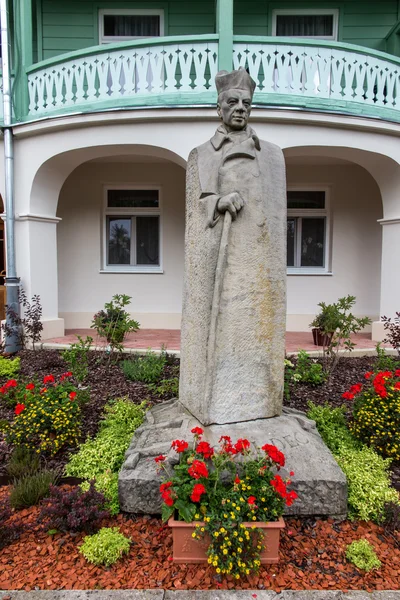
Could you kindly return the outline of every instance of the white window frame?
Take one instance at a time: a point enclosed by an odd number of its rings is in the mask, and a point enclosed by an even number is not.
[[[296,38],[307,39],[317,39],[338,41],[338,35],[339,9],[297,9],[272,9],[272,36],[276,36],[277,22],[277,15],[317,15],[332,15],[333,17],[332,36],[295,36]]]
[[[114,9],[110,8],[108,9],[99,9],[98,13],[99,19],[99,25],[98,29],[99,33],[99,44],[105,44],[138,39],[150,39],[146,36],[106,36],[104,33],[104,15],[136,15],[151,16],[158,15],[160,18],[160,37],[164,35],[164,9]]]
[[[287,217],[325,217],[325,223],[324,258],[324,267],[306,267],[296,266],[292,267],[287,266],[287,274],[292,275],[331,275],[330,265],[331,229],[330,199],[331,191],[330,186],[324,185],[289,185],[287,191],[320,191],[325,193],[325,209],[287,209]],[[297,234],[297,245],[295,251],[295,263],[296,259],[300,265],[301,252],[301,229]]]
[[[103,184],[103,191],[102,232],[102,267],[99,272],[106,273],[163,273],[163,261],[162,250],[163,246],[162,207],[162,188],[160,185],[146,184],[135,184]],[[107,217],[112,216],[119,217],[153,216],[158,216],[159,220],[159,265],[107,265],[108,251],[107,222]],[[147,207],[136,208],[124,207],[108,207],[108,190],[158,190],[159,206],[155,208]],[[135,247],[136,237],[131,234],[131,260],[135,260],[136,254]]]

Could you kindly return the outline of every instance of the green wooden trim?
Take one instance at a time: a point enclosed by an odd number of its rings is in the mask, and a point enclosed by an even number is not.
[[[298,46],[323,47],[336,49],[361,54],[365,56],[371,56],[397,64],[400,64],[400,58],[387,53],[361,46],[339,42],[328,41],[324,40],[306,39],[283,37],[267,36],[250,36],[234,35],[233,38],[234,43],[252,43],[270,45],[274,45],[279,44],[289,46]]]
[[[32,65],[33,59],[33,41],[32,18],[32,0],[24,0],[24,2],[14,1],[14,48],[16,60],[16,74],[13,87],[14,99],[14,112],[16,120],[22,120],[28,112],[29,104],[29,95],[28,88],[27,69]]]
[[[36,0],[36,8],[37,30],[37,48],[38,62],[43,60],[43,23],[42,4],[42,0]]]
[[[392,27],[389,31],[387,35],[385,36],[385,40],[388,40],[392,35],[399,34],[400,32],[400,19],[397,20],[397,21]]]
[[[231,71],[233,66],[233,0],[217,0],[216,13],[216,28],[219,35],[218,64],[220,70],[226,70]]]
[[[112,44],[104,44],[78,50],[60,55],[53,58],[47,59],[30,67],[26,72],[32,73],[44,68],[86,56],[103,53],[106,54],[115,50],[121,50],[139,47],[144,47],[175,44],[184,44],[194,42],[218,42],[219,36],[216,34],[202,34],[194,36],[167,36],[155,38],[151,38],[144,40],[134,40]]]

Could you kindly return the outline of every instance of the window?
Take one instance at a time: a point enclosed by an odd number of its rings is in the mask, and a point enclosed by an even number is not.
[[[296,190],[287,191],[287,205],[288,209],[287,224],[287,265],[289,273],[301,273],[326,272],[328,268],[328,237],[329,232],[328,213],[328,190]]]
[[[152,37],[156,37],[164,35],[164,11],[156,9],[101,9],[99,12],[99,44],[107,43]]]
[[[337,40],[338,24],[338,9],[309,9],[305,10],[289,9],[279,9],[272,12],[272,35],[284,37],[284,36],[314,38],[330,40]]]
[[[161,271],[160,250],[160,189],[151,187],[138,189],[116,188],[106,190],[104,228],[104,270],[109,271],[133,271],[142,272]]]

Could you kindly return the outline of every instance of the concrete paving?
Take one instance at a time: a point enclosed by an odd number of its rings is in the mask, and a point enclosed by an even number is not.
[[[283,591],[278,594],[272,591],[260,590],[227,590],[198,591],[192,590],[188,591],[140,590],[92,590],[88,591],[72,590],[70,591],[34,591],[30,592],[18,591],[0,591],[0,600],[400,600],[400,591],[378,591],[370,593],[363,591],[352,591],[346,592],[338,591]]]

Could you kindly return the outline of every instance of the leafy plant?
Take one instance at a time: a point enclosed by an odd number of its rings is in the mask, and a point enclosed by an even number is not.
[[[14,421],[6,426],[0,425],[6,436],[6,441],[17,446],[22,446],[37,452],[48,452],[54,456],[64,445],[77,444],[80,428],[80,408],[76,399],[77,393],[64,373],[57,383],[53,375],[44,376],[43,387],[39,389],[33,382],[27,385],[15,383],[17,397],[23,396],[23,402],[19,402],[15,407],[15,414]]]
[[[323,440],[333,454],[338,455],[342,448],[355,449],[360,449],[363,445],[356,441],[348,429],[347,424],[344,407],[340,407],[332,409],[327,403],[325,406],[318,406],[309,401],[309,409],[307,413],[307,417],[315,421],[318,430]]]
[[[32,475],[38,471],[40,467],[40,457],[35,453],[22,446],[20,447],[16,446],[14,449],[6,465],[6,470],[9,476],[15,479],[19,479],[28,475]]]
[[[295,370],[293,376],[293,378],[296,382],[307,383],[315,386],[320,385],[326,381],[327,376],[323,369],[322,365],[311,358],[309,354],[304,350],[299,350]]]
[[[163,349],[159,355],[149,349],[144,356],[139,356],[133,359],[125,360],[122,363],[122,369],[125,377],[130,380],[137,381],[141,381],[147,383],[154,383],[159,380],[163,372],[166,362],[166,355]]]
[[[114,473],[109,469],[103,473],[98,475],[95,480],[95,489],[99,492],[103,494],[106,500],[105,509],[113,516],[117,515],[120,510],[118,488],[118,472]],[[89,481],[85,481],[79,485],[84,492],[88,490],[91,484]]]
[[[354,437],[371,446],[380,454],[395,459],[400,459],[400,368],[394,372],[386,371],[376,373],[368,372],[366,376],[369,383],[365,384],[356,384],[343,394],[344,398],[351,400],[355,398],[353,410],[353,419],[349,426]]]
[[[72,372],[74,377],[78,383],[83,385],[88,375],[88,357],[93,338],[87,335],[85,340],[80,336],[78,336],[78,342],[70,345],[70,348],[62,352],[62,356],[67,365]]]
[[[21,522],[14,519],[13,522],[7,523],[12,514],[8,497],[2,497],[0,500],[0,551],[7,546],[18,540],[24,528]]]
[[[400,362],[396,358],[392,356],[387,354],[385,348],[381,347],[381,342],[378,342],[375,347],[377,355],[374,371],[376,372],[383,371],[394,371],[400,368]]]
[[[44,500],[44,505],[41,510],[40,519],[46,521],[47,526],[62,531],[83,531],[87,533],[93,533],[99,528],[103,519],[109,516],[108,512],[105,508],[106,500],[104,495],[97,491],[92,480],[87,491],[83,491],[77,486],[66,490],[52,486],[50,488],[50,496]]]
[[[131,318],[125,307],[129,305],[131,300],[130,296],[123,294],[115,294],[111,301],[105,304],[104,309],[94,315],[91,327],[95,329],[98,335],[106,338],[110,346],[112,352],[116,350],[123,351],[123,341],[125,337],[129,332],[133,332],[138,330],[140,326],[138,322]]]
[[[67,475],[78,477],[89,480],[98,478],[107,472],[118,473],[122,465],[125,453],[129,446],[134,432],[142,423],[145,415],[145,403],[137,405],[127,399],[121,399],[105,407],[105,417],[100,426],[100,431],[94,439],[89,439],[81,445],[78,452],[71,457],[65,469]]]
[[[18,374],[20,367],[20,358],[18,357],[11,359],[0,356],[0,378],[5,378],[10,379],[15,378]]]
[[[290,399],[290,384],[297,381],[294,377],[294,365],[289,359],[285,358],[284,361],[284,396],[287,401]]]
[[[167,520],[175,511],[183,521],[201,521],[193,535],[194,539],[202,539],[207,533],[211,541],[208,548],[208,562],[216,567],[217,573],[230,574],[237,579],[253,570],[257,571],[260,564],[260,552],[262,548],[262,533],[255,530],[252,536],[244,525],[244,521],[276,521],[283,513],[285,505],[289,507],[298,496],[294,491],[289,491],[290,479],[284,480],[275,472],[285,465],[285,457],[275,446],[266,444],[252,452],[250,442],[246,439],[240,439],[233,445],[230,436],[221,436],[219,450],[215,451],[202,437],[203,431],[199,426],[192,429],[194,438],[193,447],[189,449],[189,443],[184,440],[173,440],[172,446],[182,459],[175,465],[171,476],[165,462],[166,456],[156,456],[155,461],[169,475],[168,480],[161,484],[160,490],[164,503],[162,507],[162,519]]]
[[[42,313],[42,307],[40,303],[40,296],[35,294],[32,298],[30,303],[25,292],[21,285],[19,289],[18,298],[19,304],[22,309],[23,317],[20,316],[19,311],[15,310],[12,306],[6,305],[6,312],[7,322],[3,328],[6,336],[12,336],[16,335],[23,350],[26,346],[26,339],[30,340],[34,350],[36,345],[41,339],[41,334],[43,330],[43,325],[41,321]]]
[[[323,354],[323,365],[326,373],[331,374],[337,365],[339,358],[339,350],[344,349],[350,352],[354,349],[355,345],[350,336],[360,331],[372,321],[368,317],[356,318],[350,311],[356,301],[356,297],[349,295],[345,297],[339,298],[337,302],[329,305],[323,302],[318,303],[321,308],[321,312],[309,326],[319,326],[324,337]],[[319,322],[322,325],[315,325]]]
[[[159,396],[178,397],[179,391],[179,377],[173,377],[169,379],[163,379],[157,384],[149,384],[148,389],[154,393]]]
[[[380,318],[384,324],[384,329],[386,332],[386,337],[383,341],[386,343],[390,343],[394,349],[396,349],[399,356],[400,356],[400,312],[396,312],[396,315],[393,320],[389,317],[384,316]]]
[[[59,477],[59,472],[55,470],[44,469],[32,475],[28,475],[16,481],[13,486],[10,495],[10,503],[12,508],[19,509],[32,506],[38,504],[38,502],[49,494],[50,485],[55,484]]]
[[[86,536],[79,550],[88,561],[96,565],[101,565],[110,566],[116,562],[124,553],[127,554],[130,548],[130,540],[120,533],[118,527],[112,528],[102,528],[98,533],[91,536]]]
[[[366,539],[363,538],[353,542],[347,546],[346,553],[346,558],[358,568],[367,572],[381,567],[381,563],[378,558],[373,547]]]

